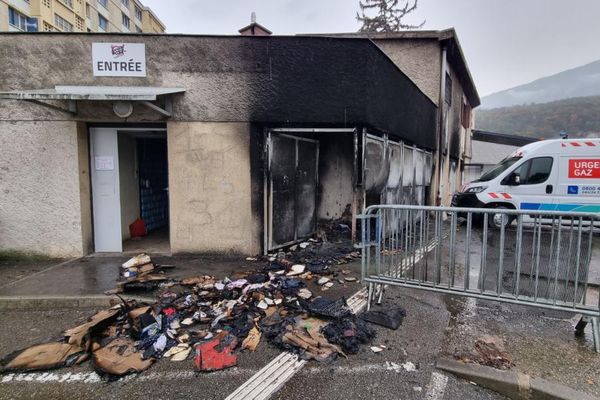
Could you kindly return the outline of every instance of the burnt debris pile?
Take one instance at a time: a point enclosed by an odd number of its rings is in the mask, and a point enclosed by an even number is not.
[[[297,251],[247,259],[259,267],[234,274],[230,278],[220,279],[207,275],[192,276],[181,280],[169,279],[165,271],[172,267],[155,265],[147,255],[141,254],[124,263],[121,268],[122,279],[113,293],[124,293],[139,289],[157,289],[154,301],[146,303],[122,299],[121,303],[109,309],[98,312],[85,323],[64,332],[56,341],[33,346],[13,353],[0,361],[2,371],[23,371],[42,370],[75,365],[89,360],[97,372],[109,379],[146,370],[157,360],[168,358],[175,363],[192,359],[196,370],[206,372],[219,370],[237,365],[238,354],[242,351],[255,351],[262,339],[283,350],[294,352],[306,360],[330,361],[358,352],[360,346],[370,342],[375,336],[374,330],[356,316],[348,306],[343,296],[333,300],[322,297],[320,292],[337,285],[358,281],[345,270],[337,271],[337,266],[359,257],[358,253],[335,250],[329,254],[316,256],[308,242],[299,244]]]

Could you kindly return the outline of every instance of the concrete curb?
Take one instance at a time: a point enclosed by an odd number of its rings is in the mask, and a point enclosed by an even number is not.
[[[68,309],[75,308],[107,308],[122,302],[117,296],[95,295],[88,295],[86,296],[0,296],[0,311],[15,310],[31,311],[38,310]],[[123,296],[122,299],[153,303],[155,299],[142,297]]]
[[[532,378],[528,375],[511,371],[503,371],[488,367],[475,364],[469,364],[458,361],[446,359],[437,360],[436,366],[437,368],[474,382],[483,387],[493,390],[514,400],[600,400],[599,398],[573,389],[562,385],[538,378]]]

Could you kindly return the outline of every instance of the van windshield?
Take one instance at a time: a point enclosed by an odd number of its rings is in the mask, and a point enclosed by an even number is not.
[[[522,158],[520,157],[510,157],[512,158],[507,158],[502,161],[493,168],[481,176],[478,180],[473,182],[486,182],[491,180],[497,177],[506,170],[519,160]]]

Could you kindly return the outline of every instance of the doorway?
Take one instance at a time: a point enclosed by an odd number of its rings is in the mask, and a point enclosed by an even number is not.
[[[165,129],[128,128],[95,128],[90,128],[90,142],[94,247],[95,252],[139,252],[166,253],[170,252],[169,237],[169,207],[167,142]]]
[[[268,242],[267,246],[269,250],[279,248],[309,237],[313,234],[316,227],[316,215],[318,172],[319,142],[315,140],[283,134],[270,134],[270,140],[268,178]]]

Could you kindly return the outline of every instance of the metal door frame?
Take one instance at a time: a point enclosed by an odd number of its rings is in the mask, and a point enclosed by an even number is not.
[[[304,132],[309,133],[317,131],[315,130],[274,129],[270,129],[267,133],[267,139],[266,143],[267,149],[266,171],[265,175],[266,179],[265,183],[266,191],[265,201],[266,205],[265,232],[265,237],[264,250],[265,252],[294,244],[305,238],[298,238],[297,227],[296,196],[294,196],[294,240],[273,246],[273,188],[271,171],[272,151],[273,153],[272,140],[272,133],[276,133],[277,136],[295,140],[295,168],[297,171],[298,165],[298,141],[310,142],[316,144],[315,177],[315,188],[318,188],[319,176],[318,172],[319,160],[319,140],[300,137],[284,133],[282,132]],[[317,222],[315,217],[313,229],[316,229]],[[317,197],[315,192],[315,212],[317,204]]]

